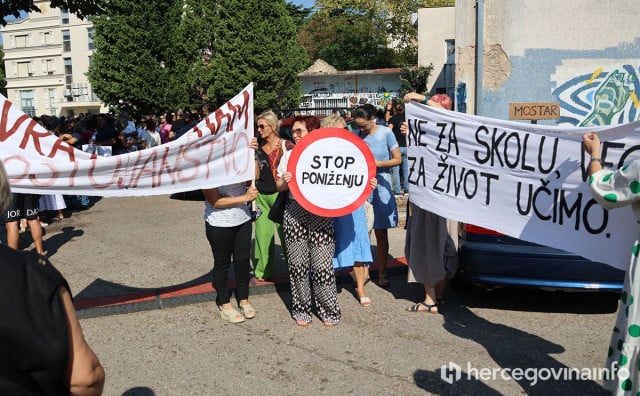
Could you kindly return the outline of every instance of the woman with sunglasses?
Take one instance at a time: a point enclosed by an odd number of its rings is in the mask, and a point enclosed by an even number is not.
[[[386,267],[388,259],[389,246],[388,237],[388,229],[396,227],[398,223],[398,213],[395,198],[392,190],[391,175],[391,168],[401,163],[401,154],[400,149],[392,130],[385,126],[377,125],[375,121],[376,109],[372,104],[365,104],[355,109],[354,116],[355,123],[360,132],[360,136],[370,148],[374,156],[377,168],[376,173],[378,184],[377,188],[373,191],[369,200],[373,207],[374,213],[374,223],[373,227],[376,239],[376,254],[375,261],[378,271],[378,285],[382,287],[389,287],[389,282],[386,273]]]
[[[259,176],[256,182],[256,186],[259,192],[255,202],[263,214],[255,220],[255,244],[254,248],[255,262],[254,275],[259,282],[272,277],[275,257],[275,235],[274,228],[278,233],[281,241],[285,241],[281,225],[275,223],[269,219],[268,215],[278,194],[276,190],[275,182],[277,177],[276,171],[284,152],[293,149],[293,143],[280,137],[278,131],[280,123],[275,113],[271,111],[267,111],[260,114],[257,118],[257,130],[261,140],[260,148],[256,152],[256,158],[259,165]]]

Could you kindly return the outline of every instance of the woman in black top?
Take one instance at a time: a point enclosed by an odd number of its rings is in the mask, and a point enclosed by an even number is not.
[[[67,282],[45,257],[33,252],[17,251],[5,245],[0,246],[0,395],[101,395],[104,383],[104,371],[98,359],[85,340],[73,306]],[[11,195],[8,180],[4,168],[0,161],[0,211],[5,212]]]

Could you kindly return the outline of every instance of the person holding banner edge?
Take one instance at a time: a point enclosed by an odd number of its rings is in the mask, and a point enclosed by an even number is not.
[[[371,103],[357,107],[353,114],[356,125],[359,129],[359,135],[370,148],[376,161],[376,177],[379,185],[372,193],[369,199],[374,209],[374,223],[373,227],[376,238],[376,254],[375,261],[378,272],[378,285],[382,287],[389,287],[389,282],[386,272],[389,248],[388,235],[388,229],[396,227],[398,223],[398,215],[396,203],[391,181],[391,168],[401,164],[401,152],[392,130],[385,126],[377,125],[375,121],[376,109]]]
[[[614,395],[631,394],[637,394],[640,390],[640,373],[638,369],[640,362],[640,313],[640,273],[638,269],[640,245],[637,237],[631,252],[629,266],[626,273],[615,326],[611,337],[606,364],[606,368],[617,367],[617,373],[605,379],[604,384]],[[640,160],[635,160],[614,171],[603,169],[601,157],[601,146],[599,137],[596,133],[592,132],[583,135],[583,148],[590,157],[588,172],[588,183],[594,199],[608,210],[630,205],[635,216],[640,220]]]
[[[241,323],[256,316],[256,311],[249,302],[250,258],[250,248],[252,233],[252,219],[249,204],[257,198],[258,190],[248,182],[241,182],[228,185],[202,190],[205,200],[205,208],[204,215],[206,236],[211,248],[214,258],[213,275],[213,285],[216,290],[216,302],[221,318],[231,323]],[[232,257],[235,271],[236,285],[236,296],[239,311],[231,306],[228,285],[229,269],[231,265]],[[257,149],[257,139],[253,138],[250,145],[252,149]]]
[[[409,269],[408,274],[408,282],[422,283],[425,291],[425,299],[405,309],[409,312],[420,312],[438,314],[440,305],[444,304],[444,296],[447,280],[454,276],[458,268],[457,255],[457,222],[451,221],[436,214],[423,209],[412,203],[410,194],[407,208],[408,212],[406,226],[405,255]],[[450,110],[452,106],[452,100],[445,94],[437,94],[431,97],[415,93],[410,93],[404,96],[405,102],[418,101],[425,102],[429,106]],[[408,126],[406,122],[402,125],[403,134],[407,132]]]
[[[313,283],[313,295],[318,316],[326,327],[331,327],[337,325],[341,316],[337,295],[337,287],[332,258],[334,254],[335,246],[333,219],[316,215],[305,210],[290,193],[284,213],[283,225],[287,250],[287,257],[292,297],[291,315],[299,327],[307,327],[312,320],[311,311],[312,301],[310,277]],[[314,116],[297,116],[294,120],[292,128],[292,135],[296,143],[313,130],[320,127],[320,120]],[[276,182],[278,191],[286,191],[294,175],[286,169],[292,151],[288,151],[284,155],[278,167],[278,178]]]

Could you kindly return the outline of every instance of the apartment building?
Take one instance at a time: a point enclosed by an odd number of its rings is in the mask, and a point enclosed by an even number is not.
[[[94,30],[90,20],[81,20],[73,14],[61,9],[49,7],[49,2],[36,1],[37,5],[42,11],[10,22],[1,30],[5,56],[5,61],[7,98],[29,115],[38,116],[45,114],[59,116],[73,116],[82,113],[99,113],[107,110],[93,92],[86,76],[94,49],[93,36]]]

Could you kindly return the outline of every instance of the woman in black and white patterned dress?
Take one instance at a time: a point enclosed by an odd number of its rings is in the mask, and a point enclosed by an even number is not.
[[[312,299],[311,293],[312,288],[317,314],[327,328],[336,325],[340,319],[340,310],[337,298],[337,289],[335,275],[333,267],[333,258],[335,246],[333,219],[315,215],[305,209],[289,194],[283,221],[283,225],[288,256],[288,265],[292,296],[292,302],[291,313],[298,326],[305,327],[312,321],[311,311]],[[293,139],[297,142],[311,131],[320,127],[320,122],[318,118],[313,116],[299,116],[294,119],[292,130]],[[289,189],[287,184],[292,180],[292,174],[286,171],[291,151],[287,151],[284,155],[278,167],[278,177],[277,183],[279,192]]]

